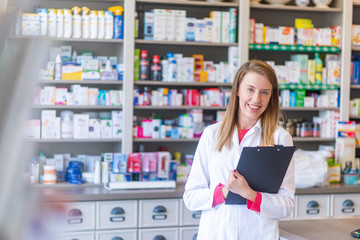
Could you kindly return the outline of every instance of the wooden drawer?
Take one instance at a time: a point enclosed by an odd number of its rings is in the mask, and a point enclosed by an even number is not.
[[[360,215],[360,194],[336,194],[332,195],[332,208],[333,212],[332,215],[336,217],[343,216],[356,216]]]
[[[330,216],[330,196],[328,195],[301,195],[296,197],[296,213],[295,217],[306,218],[323,217]]]
[[[180,225],[182,226],[199,225],[201,215],[201,211],[197,211],[193,212],[194,211],[189,211],[186,207],[182,199],[180,199]]]
[[[105,231],[97,231],[96,234],[96,240],[137,240],[137,230],[133,229],[134,230],[123,230]]]
[[[179,236],[179,240],[196,240],[197,238],[198,227],[183,227],[178,231],[180,232]]]
[[[157,199],[155,200],[139,200],[139,228],[146,227],[151,227],[172,226],[177,226],[179,223],[179,199]]]
[[[95,230],[95,221],[96,217],[95,210],[95,202],[72,202],[70,203],[61,203],[65,210],[65,215],[61,221],[60,231],[70,231],[91,230]]]
[[[130,228],[137,228],[137,219],[138,213],[137,200],[131,200],[129,201],[102,201],[96,203],[96,207],[98,215],[97,225],[97,229],[107,229]]]
[[[60,234],[59,235],[56,239],[59,240],[95,240],[95,233],[91,231],[92,232],[75,232]]]
[[[155,228],[151,229],[140,229],[139,232],[139,240],[177,240],[178,238],[178,229],[176,228]]]

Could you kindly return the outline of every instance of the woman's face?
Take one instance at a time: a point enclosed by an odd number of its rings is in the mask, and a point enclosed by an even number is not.
[[[248,72],[244,77],[240,85],[238,94],[239,98],[239,113],[240,127],[243,129],[248,129],[255,125],[260,116],[264,112],[267,107],[271,97],[272,91],[272,85],[270,81],[265,77],[257,73],[253,72]]]

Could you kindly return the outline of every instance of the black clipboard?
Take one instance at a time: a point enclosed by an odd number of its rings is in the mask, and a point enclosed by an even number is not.
[[[252,189],[259,192],[278,193],[280,187],[289,165],[295,150],[295,146],[290,146],[274,145],[276,146],[244,147],[236,169],[245,178]],[[238,194],[229,191],[225,204],[230,205],[246,204],[247,200]]]

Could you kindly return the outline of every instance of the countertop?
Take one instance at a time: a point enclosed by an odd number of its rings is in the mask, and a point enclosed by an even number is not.
[[[115,200],[145,199],[174,198],[182,198],[184,190],[184,183],[178,183],[175,189],[153,189],[131,190],[108,190],[101,185],[77,185],[67,184],[45,185],[32,186],[31,189],[32,193],[37,194],[45,201],[92,201]],[[341,194],[360,193],[360,185],[353,185],[335,184],[329,186],[300,189],[296,189],[296,195],[321,194]]]
[[[298,240],[302,240],[306,239],[313,240],[322,240],[326,239],[333,240],[356,240],[350,235],[351,231],[352,231],[360,228],[360,218],[347,218],[331,219],[319,219],[289,220],[279,221],[280,233],[281,239]]]

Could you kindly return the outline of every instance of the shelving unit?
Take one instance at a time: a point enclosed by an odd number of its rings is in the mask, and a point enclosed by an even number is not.
[[[272,51],[276,51],[297,52],[312,52],[331,53],[337,53],[341,50],[340,49],[339,47],[315,46],[308,46],[288,45],[267,44],[249,44],[249,49],[251,50]]]
[[[67,85],[74,84],[91,85],[121,85],[124,83],[121,81],[108,81],[90,80],[40,80],[36,83],[38,84],[55,85]]]
[[[174,82],[156,81],[135,81],[134,83],[135,85],[144,86],[177,86],[196,87],[231,87],[232,85],[232,83],[227,83],[207,82]]]
[[[237,43],[218,43],[204,42],[200,42],[184,41],[186,42],[178,41],[162,41],[150,40],[136,39],[135,42],[137,44],[144,44],[163,45],[186,46],[213,47],[222,47],[237,46]]]
[[[92,109],[93,110],[121,110],[122,108],[122,106],[99,106],[93,105],[95,106],[79,105],[33,105],[32,108],[35,109],[72,109],[77,110],[81,109],[86,110]]]
[[[194,82],[188,82],[134,81],[134,48],[149,49],[149,56],[156,52],[163,53],[168,51],[177,52],[184,52],[184,56],[188,56],[192,53],[205,53],[205,58],[213,61],[226,60],[227,48],[233,46],[239,46],[239,63],[241,64],[251,58],[256,58],[266,60],[273,60],[277,63],[283,63],[283,59],[294,53],[305,52],[311,55],[315,52],[340,54],[342,67],[340,87],[308,85],[302,86],[280,84],[279,89],[334,90],[338,89],[340,93],[340,108],[315,108],[297,107],[281,108],[281,110],[290,116],[312,116],[323,110],[340,110],[340,119],[345,121],[349,119],[349,103],[350,83],[349,85],[350,71],[351,51],[360,51],[360,48],[351,48],[351,24],[354,18],[359,22],[358,15],[360,7],[360,3],[353,3],[347,0],[334,0],[330,8],[300,7],[294,5],[279,6],[264,4],[255,5],[250,3],[250,0],[241,0],[233,2],[217,2],[178,0],[125,0],[121,1],[113,0],[80,0],[83,4],[95,9],[106,9],[107,7],[120,4],[124,7],[124,40],[62,39],[53,38],[13,36],[9,40],[15,44],[25,40],[43,40],[57,46],[65,43],[88,49],[92,48],[96,50],[96,55],[107,54],[116,54],[124,65],[124,81],[66,81],[40,80],[35,84],[40,85],[68,86],[72,84],[78,84],[110,89],[124,89],[124,102],[122,106],[33,106],[33,110],[38,111],[42,109],[73,109],[78,112],[82,110],[123,110],[123,140],[119,141],[99,139],[103,144],[97,148],[101,148],[107,143],[117,145],[114,150],[125,153],[135,152],[139,144],[148,144],[154,147],[157,143],[175,145],[174,143],[188,144],[184,152],[193,152],[198,139],[167,139],[163,140],[153,139],[133,139],[132,128],[134,115],[149,114],[156,111],[166,114],[177,114],[192,109],[202,109],[208,114],[213,114],[218,110],[225,110],[225,107],[210,107],[188,106],[175,107],[151,106],[133,106],[133,93],[134,87],[144,88],[171,87],[178,89],[189,88],[199,89],[208,87],[225,88],[231,88],[232,83]],[[161,41],[134,39],[134,15],[137,5],[142,5],[146,7],[145,11],[154,8],[183,9],[189,10],[189,16],[208,15],[210,10],[224,10],[230,8],[237,8],[238,16],[238,43],[213,43]],[[249,44],[249,33],[248,24],[249,18],[254,18],[259,22],[263,22],[270,26],[293,26],[293,21],[296,17],[311,18],[317,28],[333,25],[342,25],[342,44],[340,48],[330,47],[310,47]],[[76,4],[72,1],[48,0],[37,0],[38,5],[46,7],[70,8]],[[312,139],[294,138],[295,143],[303,143],[330,142],[334,139],[310,138]],[[66,140],[58,142],[75,147],[74,143],[88,143],[92,146],[97,144],[96,140]],[[56,143],[58,140],[30,140],[41,144]],[[355,92],[360,86],[350,86]],[[179,151],[185,149],[179,146]]]
[[[99,43],[122,43],[125,41],[122,39],[92,39],[74,38],[60,38],[52,37],[34,36],[12,36],[9,38],[13,40],[30,39],[35,39],[48,41],[65,42],[80,42]]]
[[[310,12],[326,13],[333,12],[338,12],[338,13],[342,12],[342,8],[337,7],[325,8],[321,8],[310,6],[304,7],[300,7],[293,5],[278,5],[260,4],[252,4],[250,5],[252,9],[262,9],[267,10],[286,11],[294,11],[299,12],[297,11]]]

